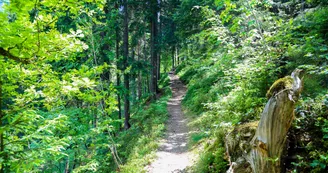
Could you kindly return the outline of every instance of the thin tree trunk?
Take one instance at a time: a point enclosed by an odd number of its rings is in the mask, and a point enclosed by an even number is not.
[[[172,49],[172,71],[175,67],[175,46],[173,46]]]
[[[161,57],[159,53],[157,59],[157,81],[160,80],[160,61]]]
[[[151,75],[147,75],[149,74],[145,75],[144,80],[143,87],[144,85],[143,90],[143,95],[147,95],[149,92],[149,87],[150,85],[149,80],[149,76],[151,76]],[[150,60],[147,53],[148,53],[146,46],[147,41],[146,36],[147,35],[144,35],[143,48],[143,55],[144,55],[143,57],[145,61],[150,61]],[[148,72],[151,74],[151,70]]]
[[[142,94],[142,77],[141,70],[138,70],[138,85],[137,83],[138,87],[137,85],[138,89],[137,89],[138,91],[138,100],[141,100]],[[140,41],[138,44],[138,54],[137,52],[138,56],[137,54],[138,58],[137,61],[140,62]]]
[[[116,67],[117,65],[117,69],[120,69],[119,54],[119,31],[117,27],[116,29],[116,56],[117,62]],[[122,116],[121,105],[121,97],[120,92],[122,91],[118,91],[117,93],[118,109],[118,117],[120,120]],[[119,88],[121,84],[120,79],[121,81],[119,72],[117,72],[116,75],[116,84]]]
[[[176,64],[180,65],[181,61],[180,63],[179,50],[179,46],[177,46],[176,51],[177,61],[178,63]]]
[[[119,26],[118,18],[117,18],[115,31],[116,33],[116,43],[115,47],[116,61],[116,66],[117,70],[121,70],[120,61],[120,31],[118,26]],[[122,113],[121,96],[121,92],[119,89],[117,92],[117,99],[118,115],[118,119],[122,119]],[[120,72],[116,72],[116,86],[120,88],[121,82],[121,77],[119,73]],[[116,4],[115,2],[115,7],[118,11],[119,10],[119,6],[118,2]]]
[[[175,47],[175,56],[176,66],[180,65],[179,64],[177,52],[178,46],[177,44]]]
[[[150,85],[150,89],[152,96],[152,100],[156,100],[157,88],[157,52],[156,48],[157,44],[156,45],[157,33],[157,4],[156,0],[151,0],[152,11],[151,24],[151,63],[152,67],[151,76],[150,81],[151,79]]]
[[[151,82],[149,78],[152,77],[147,75],[146,79],[145,92],[146,93],[150,93],[151,92],[150,88]]]
[[[115,29],[116,33],[116,62],[116,66],[118,70],[121,70],[119,56],[120,42],[120,34],[118,24],[119,26],[118,17],[116,20],[117,25]],[[117,93],[118,109],[118,119],[120,119],[122,118],[121,101],[121,96],[120,91],[121,93],[120,89]],[[119,72],[117,72],[116,75],[116,84],[119,88],[121,84],[121,80]],[[118,1],[115,5],[116,9],[119,10],[119,6]]]
[[[120,92],[119,90],[117,94],[118,108],[118,119],[121,119],[122,118],[121,103],[121,99]],[[116,80],[117,84],[118,88],[121,84],[120,83],[121,78],[120,80],[120,74],[119,73],[115,74],[117,75],[117,82]]]
[[[156,11],[157,16],[156,14],[156,22],[158,22],[159,27],[158,32],[160,37],[159,38],[157,42],[157,43],[156,47],[158,51],[157,55],[158,53],[157,62],[157,80],[160,80],[160,74],[161,62],[160,64],[161,60],[161,49],[160,45],[161,41],[160,39],[162,38],[161,35],[162,34],[161,31],[162,28],[161,23],[160,17],[161,13],[160,12],[161,0],[158,0],[158,4],[159,8],[158,13]]]
[[[3,118],[2,105],[2,81],[0,81],[0,127],[4,126],[3,125],[2,118]],[[3,131],[1,131],[0,134],[0,146],[1,158],[5,159],[6,157],[3,155],[5,154],[4,151],[4,142]],[[7,160],[4,160],[1,165],[0,173],[4,173],[5,169],[4,171],[5,165],[3,163]]]
[[[124,85],[125,89],[124,96],[124,116],[125,118],[124,123],[124,127],[125,129],[129,129],[130,127],[129,121],[130,117],[130,107],[129,94],[130,90],[129,81],[129,74],[126,72],[124,72]],[[127,0],[125,0],[123,1],[124,5],[124,33],[123,42],[124,50],[123,59],[124,69],[125,71],[128,67],[128,52],[129,54],[128,45],[128,7]]]
[[[130,104],[134,105],[136,101],[137,95],[136,80],[137,76],[136,78],[136,74],[137,73],[133,72],[131,82],[131,94],[132,92],[131,97],[132,97],[131,100],[132,103]],[[135,48],[132,48],[132,58],[130,58],[134,61],[132,62],[135,62]]]

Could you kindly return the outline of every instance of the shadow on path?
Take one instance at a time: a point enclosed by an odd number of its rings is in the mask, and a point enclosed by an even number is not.
[[[187,140],[188,142],[188,136],[187,119],[183,115],[181,108],[181,102],[186,92],[186,88],[176,75],[169,73],[170,81],[170,85],[172,92],[172,98],[168,102],[167,108],[169,113],[170,117],[167,124],[167,130],[165,139],[161,143],[159,148],[156,154],[157,158],[152,164],[147,167],[148,173],[173,173],[184,172],[185,168],[192,165],[191,155],[188,151]]]

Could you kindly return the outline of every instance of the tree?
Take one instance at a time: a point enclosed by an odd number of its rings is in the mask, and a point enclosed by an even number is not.
[[[131,125],[129,124],[130,114],[130,102],[129,98],[130,94],[129,79],[129,73],[128,69],[129,65],[128,61],[129,57],[129,33],[128,8],[128,4],[127,0],[123,0],[124,16],[124,20],[123,24],[124,29],[123,38],[123,52],[124,80],[124,86],[125,90],[124,95],[124,116],[125,118],[124,123],[124,127],[125,129],[129,129]]]
[[[119,89],[120,89],[121,82],[121,78],[120,75],[119,70],[123,70],[121,69],[120,54],[120,35],[119,20],[120,18],[119,13],[119,9],[120,5],[119,2],[115,2],[115,8],[117,12],[116,22],[115,31],[115,36],[116,42],[115,46],[116,64],[117,71],[116,74],[116,84]],[[122,116],[121,105],[121,91],[118,91],[117,93],[118,111],[118,117],[120,120]]]
[[[150,86],[150,90],[152,95],[152,99],[155,100],[157,99],[158,86],[157,84],[158,78],[157,80],[158,72],[157,70],[158,66],[158,27],[158,4],[157,0],[150,0],[151,10],[150,24],[151,30],[151,40],[150,44],[151,50],[151,64],[152,68],[151,75],[150,81],[151,80]]]

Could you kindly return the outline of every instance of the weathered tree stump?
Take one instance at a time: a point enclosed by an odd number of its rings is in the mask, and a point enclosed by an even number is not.
[[[263,173],[281,173],[281,157],[285,144],[287,132],[291,125],[294,115],[295,102],[298,100],[302,87],[302,83],[298,76],[301,70],[297,69],[292,73],[293,84],[289,87],[283,88],[279,91],[276,90],[266,105],[264,110],[262,113],[261,118],[254,134],[254,129],[252,134],[246,136],[252,136],[252,138],[237,138],[237,136],[245,136],[244,132],[240,129],[236,134],[236,129],[226,137],[226,148],[230,164],[230,168],[227,172],[235,173],[239,172],[246,173],[244,172]],[[248,130],[247,133],[252,132]],[[237,139],[237,141],[232,141]]]

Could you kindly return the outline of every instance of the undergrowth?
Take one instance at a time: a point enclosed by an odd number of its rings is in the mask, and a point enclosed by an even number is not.
[[[265,40],[254,39],[256,32],[252,34],[256,28],[241,36],[233,32],[244,32],[243,21],[236,23],[222,25],[221,20],[216,20],[217,24],[213,24],[212,28],[220,39],[224,38],[220,46],[215,48],[208,46],[206,54],[202,54],[197,45],[202,46],[199,42],[206,34],[213,35],[210,29],[192,35],[189,39],[190,47],[182,48],[181,56],[186,54],[190,57],[177,67],[176,71],[182,80],[189,88],[183,101],[183,106],[188,115],[192,115],[190,125],[196,131],[191,136],[191,143],[194,148],[198,147],[201,153],[197,163],[193,167],[193,172],[199,173],[216,172],[226,172],[228,161],[225,154],[225,137],[229,131],[243,123],[259,120],[262,111],[267,100],[265,94],[272,84],[278,79],[288,75],[297,67],[307,72],[304,78],[304,89],[300,100],[296,108],[296,118],[288,136],[288,154],[285,170],[291,172],[326,172],[328,161],[327,143],[328,135],[328,105],[327,60],[328,56],[327,37],[327,21],[328,7],[322,6],[307,11],[294,18],[279,18],[276,14],[268,13],[261,7],[266,5],[259,3],[255,8],[268,20],[261,20],[265,34]],[[241,7],[246,1],[237,1],[234,5]],[[199,7],[200,9],[210,11],[209,7]],[[207,22],[215,20],[211,14]],[[209,43],[217,40],[201,40]],[[235,17],[241,14],[230,14]],[[245,23],[248,28],[248,23],[247,19]],[[237,30],[232,32],[232,28]],[[283,19],[286,23],[282,24]]]
[[[166,74],[161,80],[160,85],[163,92],[164,92],[161,98],[155,102],[148,105],[146,104],[134,113],[131,117],[131,121],[132,127],[128,131],[124,131],[118,138],[119,148],[119,152],[123,160],[124,165],[120,167],[120,172],[127,173],[145,172],[145,168],[150,162],[154,157],[159,144],[158,142],[161,137],[163,137],[165,129],[165,123],[168,119],[167,104],[168,99],[171,97],[171,91],[168,85],[169,78]]]

